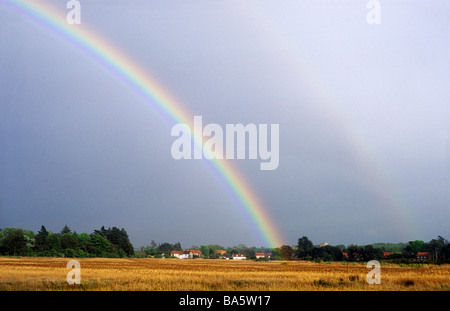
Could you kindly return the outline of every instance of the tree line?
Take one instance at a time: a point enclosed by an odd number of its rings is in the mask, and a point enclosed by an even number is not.
[[[450,262],[450,245],[448,241],[440,236],[436,239],[426,242],[418,240],[405,243],[378,243],[366,245],[359,245],[351,244],[347,246],[343,245],[338,245],[334,246],[330,245],[314,245],[308,237],[304,236],[298,239],[297,245],[284,245],[275,248],[257,247],[248,247],[242,244],[231,247],[226,247],[214,244],[197,246],[193,245],[189,249],[201,250],[203,258],[212,259],[224,257],[230,257],[234,254],[244,254],[247,259],[252,259],[256,260],[256,253],[261,253],[270,254],[270,260],[300,260],[323,261],[359,261],[382,260],[386,259],[399,262],[413,260],[418,252],[430,252],[432,260]],[[157,258],[168,257],[172,251],[181,251],[183,250],[179,242],[172,244],[167,242],[159,243],[153,241],[148,245],[141,247],[139,251],[136,251],[136,256],[141,257],[153,257]],[[224,250],[226,254],[219,254],[216,250]],[[388,257],[384,256],[386,251],[391,253]],[[258,260],[268,260],[266,258]]]
[[[271,253],[276,257],[279,253],[272,253],[277,251],[274,249],[263,247],[248,247],[243,244],[240,244],[236,246],[228,247],[216,244],[210,244],[208,245],[193,245],[188,249],[195,250],[200,250],[202,253],[202,257],[208,259],[216,259],[224,257],[230,257],[234,254],[243,254],[250,259],[256,259],[256,252]],[[161,243],[156,243],[153,239],[150,244],[145,246],[142,246],[139,251],[136,251],[136,256],[142,257],[146,257],[150,256],[155,258],[170,257],[170,253],[173,251],[183,251],[180,242],[172,244],[167,242]],[[226,252],[222,255],[216,251],[222,250]]]
[[[411,241],[407,243],[391,244],[393,243],[378,243],[361,246],[351,244],[347,247],[343,246],[332,246],[328,245],[322,246],[314,246],[309,237],[304,236],[299,238],[295,249],[289,246],[282,246],[282,256],[286,259],[321,260],[328,261],[364,261],[388,259],[394,261],[410,260],[415,259],[418,252],[425,252],[430,253],[432,261],[450,262],[450,244],[448,240],[440,236],[427,242],[419,240]],[[391,253],[385,257],[385,252]]]
[[[0,255],[15,256],[59,257],[127,257],[134,256],[134,249],[125,230],[114,227],[106,229],[103,225],[99,230],[95,230],[90,234],[73,232],[67,225],[62,228],[60,232],[56,233],[49,231],[42,225],[40,230],[36,233],[30,230],[9,227],[5,228],[0,228]]]
[[[107,229],[103,226],[89,234],[73,232],[67,225],[62,228],[60,232],[56,233],[49,231],[42,225],[38,233],[20,228],[0,228],[0,255],[5,256],[77,257],[110,257],[114,258],[125,257],[170,257],[171,251],[183,251],[181,243],[157,243],[153,240],[147,245],[135,251],[126,231],[115,227]],[[243,244],[227,247],[215,244],[203,245],[193,245],[188,249],[201,250],[203,258],[214,259],[225,257],[230,257],[234,254],[244,254],[247,259],[256,259],[256,253],[270,254],[270,260],[302,260],[325,261],[365,261],[386,259],[384,252],[391,252],[389,259],[394,261],[413,260],[418,252],[430,252],[432,261],[450,262],[450,245],[449,241],[440,236],[427,242],[417,240],[406,243],[378,243],[360,246],[353,244],[347,246],[343,245],[314,245],[307,235],[299,238],[296,245],[284,245],[275,248],[259,247],[248,247]],[[219,254],[217,250],[224,250],[226,254]],[[266,258],[258,260],[269,260]]]

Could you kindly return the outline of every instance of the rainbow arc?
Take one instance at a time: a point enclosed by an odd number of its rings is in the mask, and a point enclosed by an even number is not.
[[[7,0],[6,3],[39,24],[51,29],[88,55],[126,83],[145,98],[152,107],[175,123],[185,123],[193,130],[193,116],[167,90],[156,78],[143,70],[136,62],[117,47],[83,23],[79,25],[71,25],[67,23],[65,14],[46,2],[40,1]],[[269,247],[277,247],[284,244],[284,239],[269,215],[264,205],[241,173],[229,161],[212,159],[203,161],[210,164],[233,195],[233,202],[237,202],[253,222],[255,228]],[[203,144],[202,138],[194,136],[194,143],[201,148]]]

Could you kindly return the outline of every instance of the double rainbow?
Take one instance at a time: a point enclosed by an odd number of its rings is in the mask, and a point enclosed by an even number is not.
[[[117,76],[125,83],[131,86],[133,90],[144,96],[152,106],[175,123],[185,123],[193,130],[193,118],[169,92],[153,77],[143,70],[128,56],[93,30],[82,25],[71,25],[67,23],[65,14],[48,4],[40,1],[7,0],[6,3],[28,17],[54,31],[59,35],[67,39],[74,45]],[[279,231],[267,212],[264,206],[246,180],[230,162],[219,160],[208,160],[229,189],[240,206],[252,220],[258,232],[269,247],[277,247],[282,245],[284,241]],[[194,137],[194,142],[198,147],[203,145],[202,138]]]

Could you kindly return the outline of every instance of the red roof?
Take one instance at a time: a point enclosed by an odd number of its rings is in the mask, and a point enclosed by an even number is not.
[[[416,256],[430,256],[430,253],[428,252],[418,252]]]
[[[233,257],[245,257],[245,255],[243,254],[233,254]]]
[[[255,256],[265,256],[265,253],[261,252],[257,252],[256,251]]]
[[[222,255],[226,253],[226,251],[224,250],[217,250],[217,253],[222,254]]]
[[[183,253],[180,251],[173,251],[172,250],[171,255],[176,254],[180,255]]]
[[[188,250],[184,250],[184,253],[190,253],[197,254],[201,255],[203,253],[199,250],[192,250],[186,249]]]

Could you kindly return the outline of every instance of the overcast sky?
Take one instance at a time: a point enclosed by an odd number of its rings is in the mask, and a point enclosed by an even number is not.
[[[369,11],[364,0],[352,1],[229,1],[150,1],[85,0],[81,4],[81,27],[92,29],[125,53],[165,87],[193,115],[202,115],[204,124],[280,124],[279,168],[271,171],[260,171],[260,160],[232,160],[263,203],[288,244],[296,244],[298,238],[306,235],[316,244],[362,244],[378,242],[405,242],[417,239],[428,241],[440,235],[449,238],[450,140],[450,6],[448,1],[381,1],[381,24],[369,25],[365,19]],[[181,242],[183,247],[206,244],[261,246],[264,242],[245,213],[224,189],[223,183],[203,160],[174,160],[169,151],[175,138],[171,136],[172,122],[158,114],[152,102],[144,100],[76,46],[15,10],[0,4],[0,227],[20,227],[36,231],[43,225],[57,233],[66,224],[75,231],[88,233],[103,226],[125,228],[135,247],[157,242]],[[67,12],[64,1],[49,1],[63,13]]]

